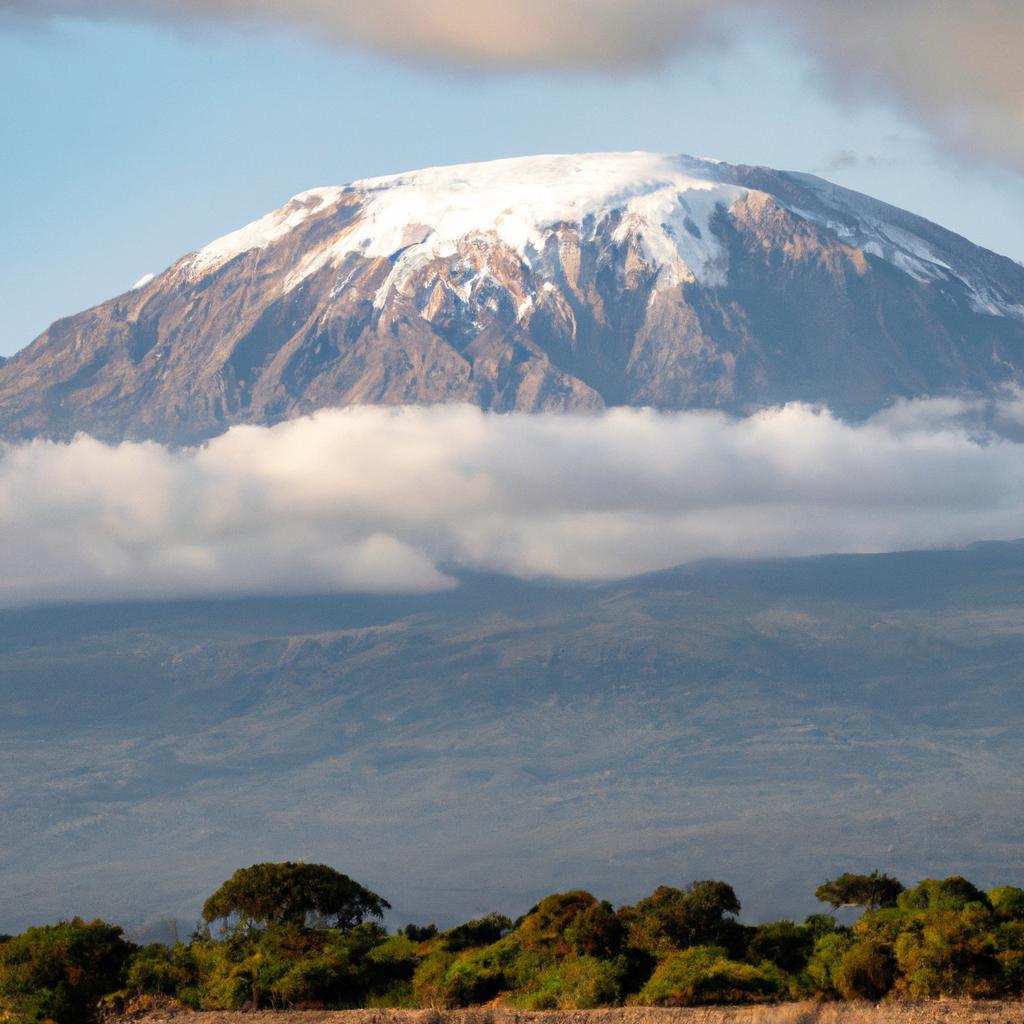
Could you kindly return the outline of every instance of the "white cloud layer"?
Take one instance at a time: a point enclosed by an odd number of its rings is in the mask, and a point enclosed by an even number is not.
[[[898,550],[1024,536],[1024,447],[990,430],[992,423],[1019,431],[1024,421],[1024,401],[1013,395],[996,407],[946,399],[902,403],[859,426],[843,423],[826,412],[795,404],[740,420],[705,412],[667,414],[623,408],[592,416],[493,415],[465,406],[333,410],[273,427],[239,427],[197,449],[175,451],[150,442],[107,446],[83,435],[68,444],[34,442],[0,449],[0,602],[209,594],[345,591],[425,591],[453,585],[449,572],[465,569],[586,580],[621,577],[708,556],[763,556]]]
[[[982,147],[990,154],[1024,167],[1024,4],[1017,0],[720,0],[438,0],[63,0],[0,0],[0,11],[32,16],[51,15],[206,18],[229,23],[275,23],[298,27],[319,37],[426,62],[454,64],[483,70],[532,68],[635,68],[656,64],[714,34],[728,36],[754,12],[790,28],[822,58],[822,66],[836,82],[890,91],[904,98],[955,141]]]

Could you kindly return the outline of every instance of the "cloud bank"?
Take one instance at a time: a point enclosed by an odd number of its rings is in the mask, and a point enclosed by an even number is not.
[[[856,427],[823,411],[796,404],[738,420],[710,411],[669,414],[621,409],[593,416],[493,415],[468,407],[337,409],[269,428],[239,427],[197,449],[174,451],[152,443],[102,444],[84,435],[67,444],[36,442],[0,449],[0,603],[244,593],[424,592],[454,585],[451,572],[478,570],[582,580],[614,579],[710,556],[745,557],[895,550],[1014,538],[1024,535],[1024,446],[980,426],[982,416],[1019,431],[1024,422],[1024,401],[1013,396],[994,409],[952,399],[903,403]]]
[[[29,16],[50,15],[205,18],[228,23],[268,23],[297,27],[318,37],[425,62],[488,70],[514,70],[534,68],[631,69],[658,64],[713,35],[725,37],[742,30],[752,13],[788,28],[817,54],[827,74],[841,86],[888,91],[903,98],[955,142],[983,148],[988,154],[1024,167],[1024,12],[1019,0],[759,0],[478,0],[472,4],[456,0],[155,0],[0,0],[0,11]]]

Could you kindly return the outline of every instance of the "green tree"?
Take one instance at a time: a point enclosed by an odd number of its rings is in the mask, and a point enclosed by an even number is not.
[[[904,890],[904,886],[896,879],[885,874],[880,874],[877,869],[870,874],[845,873],[820,885],[814,892],[819,901],[830,904],[835,910],[845,906],[858,906],[870,910],[895,906],[899,896]]]
[[[606,957],[616,955],[622,936],[622,927],[611,905],[582,890],[577,890],[547,896],[527,915],[519,922],[517,933],[524,948],[555,957],[577,954],[592,954]]]
[[[988,900],[984,893],[962,876],[952,876],[942,880],[926,879],[913,888],[900,894],[898,904],[901,909],[911,911],[946,910],[960,910],[974,902],[988,907]]]
[[[731,951],[740,951],[743,944],[742,928],[732,917],[740,912],[740,904],[732,887],[722,881],[696,881],[682,889],[662,886],[632,907],[621,908],[620,916],[632,943],[639,948],[654,951],[686,948],[701,945],[725,946]]]
[[[219,919],[233,923],[228,932],[248,930],[254,926],[289,925],[304,927],[312,924],[332,926],[341,929],[353,928],[369,917],[381,918],[389,903],[347,876],[326,865],[286,862],[282,863],[262,863],[238,870],[206,900],[202,913],[207,924]]]
[[[987,896],[988,901],[998,916],[1003,920],[1024,921],[1024,889],[1012,886],[1001,886],[988,891]]]
[[[0,945],[0,1020],[4,1008],[20,1022],[52,1021],[58,1024],[85,1024],[92,1020],[97,1003],[102,996],[121,987],[129,959],[135,947],[123,939],[121,928],[99,920],[90,923],[75,919],[50,926],[32,928]]]

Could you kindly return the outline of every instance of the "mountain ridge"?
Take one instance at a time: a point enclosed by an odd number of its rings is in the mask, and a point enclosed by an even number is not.
[[[976,882],[991,886],[1020,870],[1023,705],[1016,667],[1024,650],[1024,545],[981,544],[958,550],[701,563],[611,583],[571,585],[465,573],[455,589],[438,593],[52,605],[0,610],[6,701],[0,728],[0,812],[5,818],[6,931],[66,913],[105,914],[127,923],[177,916],[193,921],[203,898],[239,864],[295,858],[338,864],[390,898],[406,920],[465,919],[495,909],[516,914],[547,892],[580,885],[630,903],[661,882],[720,877],[734,883],[752,919],[817,909],[808,881],[863,864],[906,878],[943,877],[969,866]]]
[[[826,403],[844,416],[865,416],[897,398],[992,389],[1024,380],[1024,268],[917,216],[809,175],[691,158],[636,153],[532,157],[428,169],[302,192],[277,210],[187,256],[120,296],[61,321],[0,367],[0,438],[67,437],[82,429],[106,440],[144,439],[193,444],[239,423],[271,423],[329,406],[464,401],[497,411],[581,411],[616,405],[648,405],[663,409],[720,408],[739,413],[792,400]]]

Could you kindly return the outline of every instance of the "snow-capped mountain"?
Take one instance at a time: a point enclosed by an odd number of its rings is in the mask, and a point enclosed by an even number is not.
[[[1024,268],[920,218],[812,176],[689,158],[630,153],[524,158],[424,170],[303,192],[280,209],[178,261],[110,302],[63,320],[0,368],[0,433],[7,437],[64,436],[83,429],[105,438],[140,437],[191,443],[240,422],[271,422],[331,405],[464,401],[499,410],[583,410],[616,404],[746,409],[791,400],[823,401],[844,414],[863,415],[899,396],[989,390],[1024,378]]]

